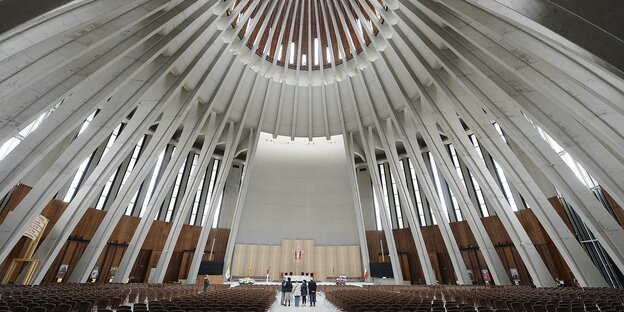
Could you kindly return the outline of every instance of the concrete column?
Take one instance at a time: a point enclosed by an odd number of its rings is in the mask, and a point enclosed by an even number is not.
[[[131,148],[126,145],[129,137],[145,132],[151,123],[140,124],[143,130],[135,132],[137,126],[132,122],[141,118],[141,114],[148,114],[142,109],[148,107],[154,112],[159,111],[159,107],[166,105],[169,101],[163,101],[151,106],[146,104],[141,106],[142,108],[134,112],[132,120],[124,129],[109,152],[102,161],[104,165],[90,176],[92,187],[84,188],[79,192],[85,192],[79,195],[84,197],[85,203],[74,200],[66,210],[55,226],[60,228],[52,231],[45,240],[35,254],[40,259],[47,259],[42,263],[33,283],[38,283],[43,279],[48,268],[52,263],[55,254],[59,252],[66,240],[86,209],[86,204],[93,200],[114,171],[121,161],[119,152],[122,148]],[[107,121],[106,127],[112,131],[119,123],[119,119],[112,119],[103,112],[108,109],[113,110],[120,108],[113,105],[119,101],[120,105],[127,102],[128,109],[134,108],[133,104],[141,101],[146,102],[151,98],[157,98],[157,93],[163,90],[153,87],[164,82],[175,64],[172,59],[167,60],[163,59],[159,64],[144,73],[144,78],[138,86],[132,86],[125,95],[121,95],[118,100],[114,100],[101,111],[91,124],[74,143],[77,148],[93,143],[90,132],[103,127],[96,122],[101,118]],[[191,63],[185,72],[180,75],[178,79],[169,79],[168,83],[173,87],[169,91],[177,90],[175,86],[179,86],[188,75],[195,64],[205,56],[201,53]],[[184,43],[183,47],[191,44],[201,33],[196,33]],[[212,67],[209,67],[204,76],[200,81],[204,83],[206,77],[211,71]],[[125,117],[124,111],[117,112],[119,118]],[[48,201],[41,200],[41,210]],[[192,96],[197,97],[197,88]],[[212,65],[220,60],[214,59]],[[71,148],[65,152],[71,153]]]
[[[443,99],[436,102],[438,107],[430,107],[431,111],[421,110],[420,114],[424,114],[423,119],[437,120],[453,141],[458,155],[465,162],[479,184],[485,197],[489,198],[489,202],[497,214],[515,246],[536,286],[541,287],[555,287],[555,282],[544,262],[511,208],[502,190],[483,162],[466,135],[460,123],[455,110],[449,109]],[[445,95],[453,101],[451,92]],[[432,121],[429,126],[435,125]]]
[[[192,191],[184,195],[183,205],[178,213],[176,213],[172,221],[172,226],[164,246],[155,270],[155,274],[150,276],[149,278],[151,282],[155,282],[162,283],[164,279],[170,260],[173,255],[180,234],[184,224],[184,222],[192,207],[192,203],[196,192]],[[215,148],[219,137],[224,128],[225,123],[224,121],[218,132],[208,141],[208,139],[202,148],[201,155],[201,161],[200,168],[201,172],[205,172]],[[193,177],[191,190],[196,190],[201,181],[200,174]],[[228,137],[232,136],[233,125],[230,123],[229,128]],[[196,250],[200,249],[203,250],[198,244]],[[208,228],[210,228],[212,224],[207,224]]]
[[[190,225],[200,226],[204,213],[206,206],[206,202],[208,199],[208,193],[210,185],[212,171],[214,166],[215,160],[214,158],[211,158],[210,163],[207,168],[204,174],[204,183],[202,186],[202,191],[200,195],[199,205],[194,223],[190,224],[190,217],[189,220]]]
[[[269,81],[266,87],[262,108],[258,124],[256,130],[251,130],[248,139],[247,153],[245,166],[243,171],[244,177],[241,182],[241,186],[237,200],[229,235],[224,258],[224,264],[223,273],[225,274],[231,265],[233,257],[239,227],[242,214],[242,210],[245,204],[247,192],[249,185],[250,177],[253,173],[255,155],[260,137],[260,130],[266,117],[267,105],[271,95],[271,92],[274,82]]]
[[[360,246],[362,265],[365,271],[370,272],[370,262],[368,248],[368,244],[366,236],[366,229],[363,216],[362,203],[360,196],[360,192],[356,175],[356,169],[354,161],[353,144],[354,146],[353,133],[346,133],[346,128],[342,122],[343,128],[343,139],[345,150],[345,155],[349,164],[347,169],[350,176],[350,180],[353,194],[355,210],[355,215],[358,231]],[[371,277],[366,280],[370,282]],[[345,121],[342,117],[341,120]]]
[[[138,161],[112,204],[110,209],[101,223],[70,276],[68,282],[82,282],[86,281],[113,231],[124,213],[128,204],[147,176],[151,168],[155,164],[162,149],[170,142],[171,138],[180,125],[185,124],[185,119],[188,113],[197,105],[192,93],[185,96],[176,92],[172,92],[161,99],[164,110],[161,116],[159,125],[153,139],[145,148],[141,159],[146,161]],[[206,118],[208,112],[204,111],[201,115],[190,114],[188,122],[193,123]],[[158,115],[156,110],[154,118]],[[133,129],[125,129],[130,132]]]
[[[400,264],[393,233],[391,228],[390,217],[387,212],[383,198],[380,176],[377,167],[377,161],[375,153],[375,147],[372,142],[374,142],[374,136],[371,128],[368,129],[368,134],[364,134],[365,129],[362,122],[358,107],[355,104],[353,107],[355,114],[361,141],[370,175],[372,180],[373,191],[375,194],[380,212],[382,226],[388,247],[395,283],[398,284],[403,284],[403,276]],[[349,78],[346,96],[351,99],[355,100],[355,92],[352,81]],[[344,112],[344,107],[341,102],[341,108]]]
[[[495,97],[497,101],[495,106],[492,100],[484,95],[482,90],[499,90],[499,88],[486,80],[477,79],[474,75],[466,71],[463,61],[479,61],[474,58],[462,58],[471,54],[468,50],[461,50],[459,54],[463,60],[449,58],[438,50],[429,42],[425,40],[424,44],[431,47],[430,51],[437,57],[444,68],[478,101],[464,101],[465,109],[463,105],[456,106],[465,122],[474,122],[469,124],[474,131],[489,128],[491,132],[481,135],[481,143],[492,153],[502,148],[506,154],[497,158],[509,176],[510,182],[518,188],[534,210],[536,214],[579,280],[585,279],[584,283],[599,285],[606,285],[598,273],[586,275],[581,271],[595,272],[595,268],[587,258],[575,239],[571,238],[565,226],[544,197],[539,195],[541,191],[532,183],[526,181],[532,181],[522,164],[512,162],[517,159],[501,138],[495,144],[491,144],[489,138],[500,137],[491,126],[490,118],[494,117],[503,129],[507,129],[508,136],[519,136],[529,143],[524,135],[536,132],[515,109],[507,109],[501,112],[500,107],[512,107],[514,100],[501,90]],[[517,149],[517,151],[530,150],[551,153],[549,164],[562,162],[541,139],[538,134],[533,134],[534,141]],[[461,95],[462,91],[449,82],[449,78],[445,71],[435,71],[456,94]],[[538,171],[551,172],[556,168],[560,168],[564,166],[548,166],[541,167],[549,170],[537,169]],[[463,48],[447,36],[447,43],[458,49]],[[487,117],[482,113],[484,104],[490,111],[492,117]],[[524,127],[520,128],[507,121],[524,123]],[[528,148],[532,144],[537,144],[542,146],[536,149]],[[575,177],[568,175],[567,180],[574,183]],[[480,118],[469,118],[473,114],[480,114]],[[480,129],[474,125],[476,121],[481,122]],[[460,71],[457,64],[461,64],[465,72]],[[416,51],[414,45],[409,45],[409,49]],[[583,192],[582,188],[577,187],[575,191]],[[435,24],[429,23],[431,27],[436,28]],[[462,95],[461,99],[471,99]],[[591,200],[591,196],[587,195],[586,199]],[[560,187],[566,190],[566,185]],[[578,272],[584,276],[579,277]],[[468,102],[473,106],[467,106]],[[585,269],[579,271],[581,267]]]
[[[246,98],[248,104],[246,106],[238,127],[235,131],[234,124],[230,121],[226,144],[226,152],[224,156],[223,170],[219,171],[213,194],[210,200],[210,206],[209,217],[203,225],[190,268],[186,283],[195,284],[198,271],[213,221],[217,203],[222,196],[225,183],[229,170],[236,155],[237,148],[244,129],[245,122],[249,112],[250,103],[253,95],[256,91],[255,87],[259,77],[255,76],[252,91]],[[183,222],[190,209],[194,194],[188,194],[186,200],[185,211],[177,216],[167,240],[166,245],[157,265],[156,274],[148,278],[152,282],[163,282],[166,272],[166,267],[168,266],[183,225]],[[241,100],[242,92],[235,92],[230,95],[230,103],[224,117],[224,121],[229,120],[234,104]],[[239,87],[244,87],[243,79],[237,82],[234,90],[240,91]],[[194,189],[198,188],[199,179],[194,180]],[[242,78],[251,78],[252,74]],[[210,147],[213,151],[215,147]]]
[[[479,59],[493,75],[488,75],[490,81],[502,87],[508,95],[512,94],[517,103],[531,119],[547,132],[565,149],[588,170],[604,189],[620,202],[624,202],[624,148],[624,125],[619,121],[624,117],[618,104],[624,95],[621,79],[608,72],[598,72],[594,69],[595,65],[581,64],[577,57],[558,49],[558,43],[547,40],[538,40],[520,28],[497,17],[485,15],[479,8],[459,1],[444,1],[440,2],[462,18],[448,14],[444,15],[449,29],[445,29],[445,41],[453,40],[458,41],[462,48],[471,50],[471,55]],[[427,10],[437,10],[429,7],[431,3],[419,1]],[[452,41],[448,46],[451,51],[459,51]],[[467,22],[471,23],[469,28],[479,30],[473,32],[464,27]],[[439,27],[431,25],[432,29],[437,32]],[[475,64],[478,69],[484,69],[481,64]],[[501,39],[501,34],[508,34],[505,39]],[[458,35],[450,36],[449,31]],[[613,79],[620,81],[614,83]]]
[[[223,129],[225,122],[217,122],[216,114],[214,112],[197,122],[187,124],[182,133],[178,141],[182,146],[173,156],[166,166],[163,163],[162,173],[154,189],[153,196],[151,197],[147,207],[148,209],[139,223],[136,230],[120,263],[118,271],[113,280],[115,282],[127,282],[142,246],[147,236],[155,218],[166,197],[166,193],[162,191],[170,186],[175,180],[180,167],[186,159],[185,155],[187,155],[200,132],[206,131],[206,139],[211,138],[207,145],[215,145],[220,135],[219,131]]]
[[[13,213],[0,227],[0,241],[4,242],[0,248],[0,260],[4,259],[11,248],[21,236],[26,227],[32,222],[52,197],[58,190],[58,186],[69,178],[69,168],[75,168],[78,161],[94,150],[97,145],[101,144],[117,125],[120,120],[120,116],[124,116],[132,106],[122,104],[128,99],[133,105],[143,92],[126,94],[132,87],[146,86],[143,93],[158,79],[151,79],[149,74],[144,79],[130,80],[129,73],[139,74],[142,69],[151,70],[157,70],[164,65],[172,66],[163,70],[162,75],[170,72],[175,59],[186,49],[181,49],[167,62],[166,57],[161,57],[161,62],[155,62],[156,66],[148,69],[147,67],[168,45],[163,41],[161,46],[155,46],[151,59],[139,59],[142,53],[136,55],[137,61],[134,66],[126,66],[127,74],[121,74],[115,77],[125,83],[116,85],[104,84],[108,87],[118,86],[122,88],[117,98],[107,104],[90,125],[59,158],[55,165],[40,179],[39,186],[35,186],[22,204],[26,208],[16,209],[20,213]],[[46,154],[30,151],[27,158],[17,159],[13,162],[2,167],[7,169],[20,168],[28,169],[33,164],[33,160],[28,158]],[[33,136],[34,141],[36,137],[46,142],[54,137],[65,137],[65,135],[47,132],[43,128],[36,131],[41,137]],[[17,181],[24,171],[7,172],[13,176],[8,179],[4,175],[1,183],[9,183],[13,180]],[[70,105],[67,101],[61,105],[69,110],[82,107],[82,103],[78,102]],[[41,126],[47,125],[53,129],[58,123],[49,122]],[[190,43],[200,35],[192,36],[183,46]],[[75,127],[75,123],[65,125],[71,129]],[[45,146],[33,145],[41,148],[45,150]],[[85,115],[75,117],[79,120]],[[103,110],[110,110],[106,115]],[[98,97],[95,103],[101,102]],[[23,166],[18,165],[24,160]],[[161,75],[153,75],[157,78]],[[113,103],[119,103],[120,107]],[[5,188],[1,184],[0,189]],[[107,89],[111,92],[115,90]],[[172,35],[171,39],[176,37]]]
[[[381,184],[381,178],[377,166],[377,161],[375,153],[375,147],[371,145],[370,141],[374,141],[372,128],[368,128],[368,133],[366,138],[363,133],[361,139],[364,146],[369,170],[371,173],[371,177],[373,180],[373,190],[376,194],[377,203],[380,210],[381,217],[382,229],[386,238],[387,245],[393,271],[395,283],[398,285],[403,283],[403,277],[393,232],[392,231],[391,217],[388,213],[383,198],[383,188]]]
[[[371,177],[368,168],[359,168],[356,172],[357,186],[359,193],[363,216],[365,228],[367,230],[377,230],[375,210],[372,196],[373,192],[371,182]]]
[[[368,243],[366,235],[366,228],[363,202],[361,196],[362,192],[359,188],[358,177],[355,164],[355,142],[353,133],[347,131],[342,104],[338,109],[339,117],[341,128],[343,135],[343,140],[346,158],[349,165],[347,169],[350,179],[354,203],[356,223],[357,224],[362,264],[365,272],[370,272],[370,263],[368,247]],[[374,207],[369,206],[371,209],[373,220],[373,229],[377,230],[375,224]],[[338,95],[339,91],[337,85],[334,85],[334,94]],[[365,185],[370,189],[370,178]],[[367,280],[373,279],[370,276]],[[372,192],[367,192],[367,194],[372,194]]]
[[[148,39],[145,32],[136,33],[143,27],[137,27],[142,22],[166,7],[169,1],[156,1],[143,7],[137,7],[139,1],[123,1],[115,0],[109,3],[93,3],[79,13],[71,11],[53,20],[43,22],[41,28],[24,29],[0,43],[3,51],[10,51],[16,53],[10,58],[4,58],[5,63],[10,59],[10,65],[2,67],[1,75],[4,79],[1,85],[0,98],[4,101],[9,101],[14,104],[2,111],[7,116],[0,124],[0,142],[10,138],[44,112],[50,109],[64,98],[92,82],[87,77],[92,77],[105,70],[118,59],[105,57],[95,61],[99,66],[90,67],[86,66],[112,47],[116,47],[111,53],[123,56]],[[168,21],[182,13],[187,5],[183,5],[150,25],[146,29],[155,30],[154,34],[163,28]],[[83,14],[92,9],[99,13],[95,19],[100,22],[99,27],[94,27],[72,13]],[[58,28],[78,22],[84,22],[66,33]],[[135,32],[136,36],[131,36],[130,40],[123,42],[127,37],[124,32]],[[38,93],[37,86],[49,92]],[[50,24],[48,29],[42,30],[46,24]],[[67,23],[59,23],[63,19]],[[90,43],[88,50],[86,43]],[[53,71],[57,75],[50,75]],[[94,107],[87,109],[93,111]],[[28,40],[23,39],[33,36]]]
[[[438,52],[440,59],[449,61],[442,62],[447,66],[455,66],[459,64],[463,65],[461,76],[469,78],[458,80],[469,84],[472,91],[491,111],[497,121],[506,132],[508,136],[519,144],[520,148],[526,152],[538,166],[540,171],[544,173],[556,186],[559,191],[570,201],[585,223],[589,227],[618,266],[623,267],[622,252],[618,246],[624,246],[622,229],[608,212],[604,209],[591,193],[575,176],[559,157],[540,136],[532,125],[528,123],[518,108],[518,103],[524,103],[528,102],[526,98],[521,96],[519,92],[513,90],[509,83],[498,78],[489,79],[491,73],[488,68],[492,63],[487,60],[487,66],[481,58],[472,57],[472,55],[463,44],[448,36],[443,36],[447,44],[457,52],[456,57],[450,58]],[[482,91],[477,90],[491,90],[487,97],[483,96]],[[442,34],[443,33],[430,22],[431,28]],[[470,74],[475,71],[480,77]],[[478,57],[485,57],[480,53]],[[496,106],[492,102],[496,100]],[[468,48],[472,48],[470,43]],[[483,75],[486,79],[482,79]]]
[[[240,191],[242,176],[243,168],[243,164],[233,164],[229,174],[226,182],[222,201],[222,205],[219,216],[215,216],[218,220],[218,228],[227,228],[232,225],[236,203]]]
[[[398,222],[398,216],[396,208],[396,204],[394,200],[392,186],[392,182],[391,171],[389,167],[388,163],[383,163],[375,167],[380,170],[379,166],[383,167],[384,171],[384,177],[380,176],[383,180],[382,187],[383,194],[387,195],[388,205],[387,209],[389,211],[392,229],[399,229]],[[385,183],[385,189],[383,187]]]
[[[227,177],[237,150],[238,144],[244,130],[244,124],[241,124],[235,127],[233,123],[230,123],[226,145],[226,151],[224,154],[223,169],[218,172],[217,180],[215,182],[215,186],[212,197],[210,201],[210,206],[209,216],[204,224],[202,224],[202,230],[200,234],[189,270],[189,274],[186,280],[186,284],[196,284],[197,282],[198,271],[203,257],[210,230],[211,230],[217,203],[219,198],[223,195],[223,191]],[[164,267],[160,267],[160,261],[156,271],[159,272],[159,269],[164,270]],[[162,271],[163,276],[158,278],[161,283],[164,276],[164,271]],[[156,282],[157,280],[149,278],[151,282]]]
[[[404,216],[409,222],[411,232],[416,246],[419,253],[419,258],[427,284],[436,284],[436,276],[430,261],[423,235],[421,231],[419,222],[416,216],[417,209],[416,205],[409,196],[406,184],[406,177],[399,171],[398,166],[400,165],[398,155],[395,146],[390,146],[388,142],[394,142],[396,141],[391,118],[386,121],[386,127],[385,134],[386,138],[381,140],[388,155],[390,168],[395,179],[400,196],[409,208],[409,212],[407,216]],[[458,267],[458,272],[461,272],[461,268]],[[462,279],[461,275],[457,278]]]
[[[434,184],[430,175],[424,175],[426,184],[423,188],[426,194],[430,197],[434,214],[438,214],[436,218],[440,223],[439,227],[456,273],[457,281],[461,284],[471,283],[467,270],[460,252],[448,223],[448,216],[442,217],[441,204],[438,197],[434,196],[435,193],[432,188]],[[385,103],[392,118],[387,121],[389,138],[389,142],[395,142],[396,140],[392,123],[393,121],[408,153],[416,162],[416,168],[421,168],[421,173],[429,173],[422,158],[418,142],[409,140],[404,127],[400,123],[396,113],[390,105],[388,93],[385,86],[380,83],[382,80],[378,75],[378,71],[375,71],[376,75],[370,79],[371,83],[381,87],[384,95]],[[406,195],[407,191],[406,186],[402,184],[403,196],[409,204],[411,212],[410,216],[412,219],[410,226],[414,234],[414,228],[418,229],[417,234],[420,234],[420,228],[417,224],[415,215],[416,209],[414,202],[409,203],[410,197]],[[430,262],[428,268],[424,262],[423,269],[425,275],[429,274],[431,283],[435,277]],[[422,247],[421,264],[424,259],[429,260],[424,243],[422,240]],[[387,147],[385,149],[393,153],[395,161],[398,162],[398,156],[394,148]],[[385,63],[385,59],[380,59],[381,64]],[[395,170],[399,176],[397,169],[395,165]],[[407,180],[403,176],[402,181]],[[416,135],[414,130],[411,134]],[[417,241],[416,235],[413,240]],[[431,270],[426,272],[427,269]]]
[[[410,111],[411,117],[415,124],[416,128],[422,135],[426,142],[432,154],[439,164],[438,168],[449,183],[450,187],[458,200],[463,216],[468,223],[479,246],[494,281],[497,285],[508,285],[511,283],[508,275],[484,227],[479,214],[473,205],[465,188],[460,185],[460,181],[456,171],[449,169],[454,167],[452,162],[437,131],[437,125],[426,120],[421,115],[423,112],[415,107],[413,103],[410,103]],[[425,92],[421,96],[426,97],[429,95]]]

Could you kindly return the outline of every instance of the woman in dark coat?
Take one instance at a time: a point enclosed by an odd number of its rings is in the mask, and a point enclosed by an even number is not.
[[[308,293],[308,286],[307,281],[304,280],[302,285],[301,286],[302,305],[306,306],[306,297]]]

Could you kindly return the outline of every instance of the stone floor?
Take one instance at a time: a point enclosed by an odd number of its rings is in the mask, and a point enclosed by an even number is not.
[[[319,292],[317,295],[317,301],[316,306],[308,306],[310,305],[304,306],[300,305],[299,307],[295,307],[294,302],[291,302],[291,306],[284,306],[280,305],[280,294],[276,295],[276,299],[274,303],[269,311],[273,312],[284,311],[295,311],[299,312],[312,311],[318,312],[327,311],[336,312],[341,310],[338,309],[328,301],[326,299],[323,293]]]

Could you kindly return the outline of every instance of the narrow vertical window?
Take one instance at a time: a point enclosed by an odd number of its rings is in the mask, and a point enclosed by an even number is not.
[[[315,37],[313,45],[314,53],[314,65],[317,66],[319,65],[319,39]]]
[[[388,216],[391,216],[389,201],[388,195],[388,191],[386,182],[384,166],[382,165],[378,165],[381,177],[382,192],[383,198],[383,202],[385,206],[385,210],[387,211]]]
[[[189,223],[190,225],[194,225],[197,218],[197,212],[198,214],[203,188],[204,183],[205,181],[206,175],[204,172],[204,174],[199,185],[194,198],[193,206],[190,219],[189,218]]]
[[[131,158],[126,169],[126,171],[124,174],[120,188],[121,189],[124,185],[129,177],[136,164],[141,151],[145,136],[143,136],[139,141],[135,147],[131,156]]]
[[[415,171],[411,159],[408,159],[410,169],[410,173],[414,188],[414,190],[417,206],[420,222],[421,226],[427,225],[425,217],[424,210],[420,193],[419,186]]]
[[[438,196],[440,200],[442,208],[447,217],[448,217],[448,209],[445,198],[443,193],[441,181],[438,172],[437,166],[432,154],[429,152],[428,154],[434,178],[434,181],[436,185],[436,189],[438,193]],[[438,223],[436,221],[433,214],[432,216],[434,225]]]
[[[485,217],[491,216],[490,215],[489,211],[485,202],[481,187],[474,177],[472,173],[470,173],[471,180],[475,189],[475,191],[482,216]],[[483,160],[483,155],[476,137],[477,136],[471,135],[469,137],[473,145],[481,159]]]
[[[467,190],[467,186],[464,177],[456,151],[453,145],[449,143],[449,149],[451,156],[452,161],[456,171],[461,181],[461,185]],[[452,190],[449,190],[453,207],[454,213],[457,221],[462,221],[463,217],[457,200]]]
[[[392,189],[395,206],[395,209],[397,217],[397,221],[399,229],[405,228],[404,227],[403,218],[401,208],[399,197],[398,190],[394,176],[390,173],[391,181],[392,185]]]
[[[66,202],[70,202],[74,197],[82,180],[93,155],[93,153],[83,160],[83,162],[79,166],[78,170],[71,182],[68,190],[63,200]],[[96,115],[97,111],[95,111],[89,116],[87,118],[83,123],[79,131],[79,135],[88,127],[90,123]]]
[[[373,201],[375,213],[376,227],[378,231],[384,230],[383,229],[381,219],[381,210],[379,206],[379,202],[377,197],[377,193],[374,191],[374,187],[373,190]]]
[[[173,216],[175,205],[183,176],[184,170],[186,166],[186,161],[185,161],[180,168],[177,175],[174,186],[171,199],[170,200],[165,218],[165,222],[170,222]]]
[[[214,162],[211,172],[206,201],[204,209],[204,213],[202,217],[201,225],[205,225],[206,220],[210,211],[210,204],[215,187],[216,180],[218,169],[220,162],[219,160],[215,159]]]
[[[294,64],[295,62],[295,43],[293,42],[290,43],[289,54],[289,64]]]
[[[165,154],[166,148],[160,153],[149,183],[145,198],[143,202],[139,216],[142,217],[147,209],[152,196],[153,196],[154,189],[156,184],[159,173],[161,169]]]

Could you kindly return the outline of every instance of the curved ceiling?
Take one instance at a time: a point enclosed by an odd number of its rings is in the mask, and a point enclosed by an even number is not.
[[[336,80],[342,80],[350,74],[355,74],[355,70],[366,66],[365,60],[375,57],[381,39],[375,38],[379,35],[389,38],[392,30],[386,23],[386,16],[391,16],[392,12],[383,0],[346,1],[318,0],[265,1],[251,0],[237,0],[226,11],[221,21],[228,21],[224,33],[224,40],[233,42],[231,48],[253,69],[277,81],[298,85],[318,85]]]
[[[105,105],[100,99],[124,99],[122,78],[130,77],[136,81],[149,81],[146,66],[166,66],[184,88],[213,111],[235,122],[273,134],[294,137],[326,137],[347,132],[358,132],[410,107],[418,104],[422,95],[428,102],[449,101],[457,105],[476,98],[481,103],[502,103],[511,96],[516,106],[523,102],[516,94],[538,94],[563,107],[572,102],[564,96],[552,96],[553,88],[560,90],[592,80],[574,80],[577,69],[567,63],[581,64],[609,80],[614,75],[598,66],[586,52],[572,44],[558,45],[555,40],[562,40],[509,9],[494,3],[483,5],[450,0],[437,1],[417,0],[298,0],[272,1],[250,0],[204,1],[132,1],[127,3],[116,1],[96,3],[97,9],[90,11],[82,0],[2,35],[2,88],[0,94],[3,100],[12,104],[4,110],[4,135],[12,135],[63,99],[65,107],[93,107]],[[295,66],[280,64],[275,55],[280,45],[285,48],[295,37],[297,42]],[[320,43],[318,69],[303,66],[303,53],[308,50],[314,65],[314,40],[317,36]],[[562,73],[561,82],[547,84],[549,72]],[[71,20],[66,17],[84,13],[84,18]],[[597,101],[617,102],[617,98],[602,98]],[[287,51],[282,53],[281,60],[291,59]],[[347,61],[341,63],[337,55],[344,54]],[[449,94],[458,98],[459,102],[451,101]],[[540,69],[526,66],[540,63]],[[526,71],[536,72],[537,79]]]

